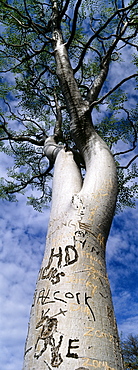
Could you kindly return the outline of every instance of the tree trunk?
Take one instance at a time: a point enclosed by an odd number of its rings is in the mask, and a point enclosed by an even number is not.
[[[105,247],[113,216],[116,200],[117,188],[116,167],[112,156],[107,146],[96,133],[92,125],[90,108],[91,100],[83,100],[75,80],[61,32],[58,26],[58,18],[57,1],[53,0],[53,45],[57,67],[57,74],[60,86],[65,99],[71,122],[70,129],[78,149],[83,157],[86,167],[86,173],[84,181],[71,151],[66,151],[55,143],[53,136],[45,141],[44,151],[47,157],[52,161],[56,159],[55,164],[53,184],[52,205],[45,253],[39,275],[31,313],[30,324],[26,344],[24,365],[23,370],[40,370],[57,368],[61,370],[89,370],[93,368],[101,370],[123,370],[122,361],[108,278],[106,273],[105,256]],[[95,100],[107,75],[108,65],[106,64],[94,85],[92,95]]]
[[[29,328],[25,351],[24,370],[52,369],[67,370],[89,369],[94,368],[102,370],[119,370],[123,369],[117,330],[108,278],[106,273],[105,256],[105,246],[113,215],[116,200],[117,186],[115,165],[111,153],[105,144],[94,131],[87,146],[87,169],[84,181],[71,153],[57,147],[53,184],[52,205],[48,232],[46,249],[39,275],[32,308]],[[48,139],[45,146],[48,155],[55,152],[55,145],[52,139]]]

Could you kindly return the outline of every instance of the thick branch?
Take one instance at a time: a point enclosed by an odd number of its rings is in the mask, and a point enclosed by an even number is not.
[[[53,34],[54,46],[56,63],[57,65],[57,73],[62,91],[66,101],[68,111],[70,115],[72,121],[76,121],[80,115],[81,116],[88,108],[88,104],[84,102],[81,96],[80,92],[73,74],[73,71],[70,63],[65,45],[63,41],[62,36],[60,30],[56,29]]]
[[[22,135],[14,136],[9,133],[8,132],[8,136],[6,138],[5,136],[1,137],[0,136],[0,141],[11,140],[18,143],[23,142],[29,142],[35,145],[39,146],[43,146],[44,142],[45,139],[43,138],[42,140],[38,140],[31,138],[32,137]]]
[[[78,15],[78,11],[81,4],[82,0],[78,0],[76,4],[76,7],[75,8],[73,21],[72,30],[70,37],[66,45],[67,50],[68,49],[74,37],[76,30],[77,19]]]
[[[40,140],[38,140],[34,139],[29,136],[25,135],[20,135],[14,136],[11,132],[7,130],[6,126],[4,124],[2,125],[1,126],[6,134],[8,135],[6,136],[0,137],[0,141],[11,140],[9,141],[13,140],[12,141],[20,143],[21,142],[29,142],[35,145],[39,146],[43,146],[44,142],[44,141],[46,137]],[[6,122],[5,123],[6,125]]]
[[[101,70],[98,76],[95,80],[92,87],[89,92],[88,97],[89,102],[91,105],[92,108],[93,101],[97,98],[105,80],[107,76],[111,59],[112,54],[114,50],[120,39],[125,32],[127,28],[128,24],[128,22],[126,22],[121,30],[119,35],[117,35],[115,40],[114,40],[112,44],[109,48],[104,57],[101,64]]]
[[[61,140],[63,136],[62,131],[62,120],[61,107],[59,105],[56,93],[54,93],[55,102],[56,108],[56,122],[54,130],[54,135],[56,142],[57,142]]]
[[[98,96],[105,80],[107,76],[109,68],[109,61],[106,61],[103,65],[101,70],[99,74],[95,80],[92,87],[89,91],[88,96],[87,94],[87,99],[89,102],[91,109],[93,108],[93,104],[95,100]]]
[[[65,146],[56,144],[56,141],[54,136],[49,136],[45,141],[44,145],[44,149],[43,151],[46,156],[49,160],[51,164],[54,164],[55,160],[57,156],[57,155],[61,149],[64,149],[64,147]]]
[[[66,12],[69,4],[70,0],[66,0],[66,1],[61,13],[61,19],[62,19]]]
[[[84,110],[84,104],[78,87],[74,77],[72,68],[69,59],[65,44],[63,40],[62,34],[60,29],[59,20],[59,15],[58,10],[57,1],[52,0],[53,8],[52,18],[53,36],[53,45],[55,57],[57,68],[57,76],[58,76],[63,95],[66,101],[67,106],[71,119],[76,119],[79,113],[81,107],[82,105]]]

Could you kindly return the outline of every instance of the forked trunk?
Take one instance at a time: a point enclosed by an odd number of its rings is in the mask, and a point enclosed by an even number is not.
[[[93,132],[86,149],[87,169],[84,182],[71,152],[67,152],[63,149],[59,151],[55,164],[51,213],[48,232],[46,249],[39,275],[31,314],[30,323],[25,353],[24,370],[40,370],[57,368],[61,370],[97,369],[102,370],[123,370],[121,355],[108,278],[106,273],[105,256],[105,246],[113,215],[116,198],[117,186],[115,165],[111,154],[105,143]],[[55,150],[55,146],[49,138],[45,147],[49,152]]]
[[[53,45],[60,87],[64,96],[71,121],[70,130],[78,149],[83,157],[86,167],[86,174],[83,182],[80,171],[75,162],[71,151],[67,152],[56,144],[53,137],[46,140],[44,150],[47,157],[53,161],[56,157],[54,172],[52,200],[52,205],[45,253],[39,275],[31,313],[30,324],[26,344],[24,365],[23,370],[40,370],[57,368],[61,370],[89,370],[95,368],[101,370],[123,370],[121,355],[108,278],[106,273],[105,256],[105,247],[113,216],[116,201],[117,187],[116,170],[114,161],[108,147],[96,133],[92,125],[90,108],[92,100],[96,99],[108,72],[108,63],[105,64],[91,91],[91,97],[84,101],[76,83],[61,32],[58,25],[58,1],[53,0]]]

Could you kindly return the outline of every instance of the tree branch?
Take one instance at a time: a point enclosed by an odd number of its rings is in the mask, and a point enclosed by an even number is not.
[[[61,107],[59,106],[57,96],[55,92],[54,95],[54,96],[56,108],[56,121],[54,129],[54,137],[56,142],[57,142],[63,138],[62,127],[62,120]]]
[[[12,113],[11,107],[8,101],[7,101],[3,98],[5,104],[7,105],[12,118],[15,119],[20,122],[21,120],[22,122],[22,124],[27,128],[28,128],[24,121],[27,121],[32,123],[39,128],[42,132],[45,137],[46,135],[45,131],[40,124],[31,118],[27,118],[24,114],[19,113],[17,109],[17,111],[19,115],[18,117],[13,111]],[[7,126],[8,124],[5,119],[3,114],[2,113],[0,114],[4,122],[4,128],[6,124]]]
[[[51,73],[53,75],[57,74],[52,70],[50,70],[52,69],[48,67],[50,66],[46,66],[44,70],[42,71],[34,82],[33,85],[33,89],[35,87],[40,80],[43,75],[44,75],[48,70],[50,74]]]
[[[138,154],[136,155],[130,160],[126,166],[118,166],[118,168],[123,169],[127,169],[131,164],[138,156]]]
[[[4,5],[4,7],[10,10],[12,10],[16,12],[17,12],[18,15],[22,18],[23,18],[28,21],[30,19],[26,16],[16,8],[6,2],[2,5]]]
[[[126,154],[132,151],[136,148],[137,136],[137,131],[131,119],[130,120],[130,115],[128,111],[123,107],[121,108],[127,113],[128,119],[134,131],[134,139],[132,144],[133,144],[132,148],[129,149],[125,151],[116,153],[112,156],[115,156],[125,154]]]
[[[66,12],[69,4],[70,0],[66,0],[66,1],[61,13],[60,19],[62,19]]]
[[[89,102],[91,107],[92,107],[93,101],[97,98],[103,84],[107,76],[111,59],[112,54],[116,46],[120,39],[120,38],[125,32],[127,28],[128,24],[128,22],[126,22],[123,26],[121,30],[119,35],[116,34],[116,38],[111,45],[105,55],[102,59],[101,66],[101,70],[99,74],[95,80],[91,89],[90,90],[87,98]],[[118,31],[117,32],[118,34]]]
[[[44,42],[44,43],[40,50],[36,50],[35,52],[30,55],[28,53],[24,58],[23,56],[22,60],[19,60],[16,55],[11,55],[9,56],[19,61],[19,63],[12,67],[11,67],[8,69],[0,71],[1,72],[7,73],[7,72],[16,70],[19,67],[24,63],[27,62],[36,56],[42,53],[49,42]],[[54,74],[54,70],[53,72],[47,65],[47,69],[48,69],[50,73]],[[49,51],[45,51],[51,55],[53,54],[53,53]],[[7,58],[7,55],[6,56]]]
[[[29,142],[35,145],[39,146],[43,146],[45,139],[45,138],[41,140],[36,140],[27,136],[20,135],[18,136],[13,136],[9,133],[7,137],[0,137],[0,141],[11,140],[13,140],[15,142]]]
[[[13,184],[16,188],[17,185],[17,188],[12,190],[8,189],[8,193],[11,194],[17,193],[23,190],[36,179],[43,179],[46,175],[53,176],[49,173],[53,167],[53,165],[51,162],[50,164],[44,173],[41,173],[33,176],[28,180],[26,182],[23,180],[21,180],[21,185]],[[4,180],[8,183],[11,184],[11,182],[7,180]],[[24,181],[24,185],[23,183]]]
[[[76,27],[78,14],[79,8],[81,4],[82,0],[78,0],[76,4],[76,7],[75,8],[73,22],[72,29],[70,37],[66,44],[66,45],[67,51],[74,37],[76,31]]]
[[[22,48],[25,46],[29,46],[30,45],[26,42],[25,42],[22,44],[14,44],[8,43],[4,37],[0,36],[0,40],[4,43],[2,44],[5,44],[6,47],[9,47]]]
[[[129,76],[125,78],[121,81],[112,89],[108,92],[102,97],[97,100],[98,101],[93,101],[90,106],[91,106],[91,109],[96,105],[100,103],[104,100],[110,95],[124,83],[128,81],[130,79],[138,76],[138,73],[136,73],[134,74]]]
[[[22,28],[26,28],[30,27],[31,24],[33,26],[31,27],[35,27],[38,30],[40,30],[44,32],[44,34],[50,31],[50,27],[49,23],[47,26],[42,26],[39,22],[39,24],[33,22],[29,14],[29,18],[28,16],[26,16],[16,8],[11,5],[10,5],[6,2],[2,5],[4,5],[4,7],[17,13],[20,17],[28,22],[28,23],[26,26],[24,22],[23,24],[17,19],[19,18],[14,17],[10,12],[11,17],[15,19],[22,27]]]
[[[92,35],[86,44],[81,54],[78,65],[76,67],[74,70],[74,74],[78,71],[81,65],[87,51],[89,47],[92,42],[101,32],[102,31],[107,27],[107,26],[116,16],[117,15],[127,10],[131,10],[133,7],[137,2],[137,0],[134,0],[133,3],[132,3],[125,8],[121,8],[116,10],[108,20],[93,34],[95,35]]]
[[[43,139],[39,140],[37,140],[25,135],[20,135],[14,136],[11,132],[7,130],[6,125],[8,125],[8,124],[2,114],[0,114],[0,115],[2,118],[4,122],[5,123],[0,126],[2,127],[4,131],[7,135],[5,138],[5,136],[1,137],[3,136],[0,137],[0,141],[11,140],[15,142],[29,142],[36,145],[41,146],[45,145],[44,144],[45,139],[47,136],[46,134],[44,138],[43,136]]]

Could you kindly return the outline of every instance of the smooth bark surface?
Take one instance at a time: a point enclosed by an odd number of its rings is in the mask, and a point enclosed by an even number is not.
[[[83,181],[79,170],[73,158],[73,153],[61,149],[57,155],[54,172],[52,206],[48,233],[46,250],[39,275],[31,315],[29,332],[26,344],[24,369],[50,369],[57,368],[61,370],[71,370],[96,368],[103,370],[119,370],[123,369],[118,337],[108,278],[106,273],[105,258],[105,246],[115,206],[117,186],[115,165],[110,151],[96,134],[89,142],[89,154],[91,146],[91,156],[88,163],[86,175]],[[48,152],[55,150],[55,144],[49,146],[50,140],[48,140]]]
[[[106,272],[105,255],[105,248],[115,208],[117,191],[117,180],[115,163],[108,147],[94,130],[91,118],[91,107],[92,99],[96,99],[108,72],[109,56],[103,65],[102,70],[93,86],[93,90],[86,100],[82,98],[77,85],[58,23],[57,2],[53,0],[53,46],[60,88],[64,96],[70,118],[70,131],[79,152],[82,156],[86,167],[86,172],[84,180],[71,152],[65,150],[63,146],[57,145],[54,136],[47,139],[44,145],[44,153],[51,162],[55,161],[51,212],[45,253],[39,275],[31,313],[30,324],[26,344],[24,365],[23,370],[38,370],[58,368],[60,370],[86,370],[94,368],[102,370],[122,370],[123,366],[109,283]],[[61,123],[61,116],[57,125]]]

